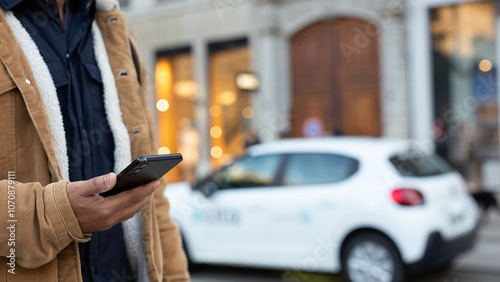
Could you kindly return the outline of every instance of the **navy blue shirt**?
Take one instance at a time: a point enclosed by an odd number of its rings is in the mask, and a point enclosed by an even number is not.
[[[95,11],[95,4],[93,0],[67,0],[65,25],[60,19],[57,5],[54,0],[14,0],[0,0],[0,3],[5,10],[12,10],[35,42],[51,74],[56,87],[64,122],[69,160],[69,173],[71,181],[87,180],[113,171],[114,165],[114,142],[105,113],[102,80],[94,55],[91,27]],[[79,244],[83,281],[132,281],[133,277],[126,253],[121,223],[108,230],[100,232],[93,232],[91,241]]]

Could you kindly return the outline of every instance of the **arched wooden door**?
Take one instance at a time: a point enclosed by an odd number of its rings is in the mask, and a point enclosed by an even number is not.
[[[375,26],[365,21],[354,19],[338,19],[319,22],[307,27],[292,37],[291,44],[293,91],[292,124],[292,137],[305,137],[310,130],[320,124],[326,134],[356,135],[375,136],[380,136],[381,132],[379,90],[378,34]]]

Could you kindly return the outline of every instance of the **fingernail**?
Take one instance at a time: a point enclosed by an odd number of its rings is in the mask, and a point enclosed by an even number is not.
[[[108,174],[104,176],[104,180],[107,187],[108,186],[110,185],[109,178],[109,174]]]
[[[157,181],[154,186],[155,191],[158,187],[159,187],[160,183],[161,182]]]

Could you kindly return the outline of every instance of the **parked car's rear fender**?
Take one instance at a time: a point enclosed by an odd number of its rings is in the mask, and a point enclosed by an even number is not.
[[[353,230],[343,238],[340,251],[338,255],[338,259],[341,260],[342,255],[345,250],[345,243],[349,241],[352,238],[360,234],[367,233],[376,233],[381,235],[388,239],[390,241],[391,241],[394,246],[398,251],[401,257],[401,254],[398,247],[394,242],[391,237],[390,237],[386,234],[385,233],[373,228],[369,227],[363,227],[365,228],[361,228]]]
[[[382,234],[392,241],[400,253],[402,261],[406,264],[416,261],[423,256],[428,236],[430,233],[429,226],[424,224],[409,224],[401,217],[396,218],[392,217],[373,217],[367,218],[359,213],[358,216],[349,217],[350,221],[339,230],[347,230],[343,234],[338,237],[338,242],[343,244],[351,235],[361,230],[373,230]],[[339,245],[339,259],[340,255],[341,245]]]

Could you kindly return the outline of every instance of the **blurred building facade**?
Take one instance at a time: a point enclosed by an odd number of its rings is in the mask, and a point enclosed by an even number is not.
[[[423,144],[432,144],[437,138],[437,148],[472,181],[480,180],[493,181],[487,172],[498,166],[498,125],[496,79],[496,10],[494,1],[427,0],[164,0],[128,0],[122,1],[122,8],[128,15],[131,34],[137,42],[148,71],[151,107],[156,109],[160,153],[182,152],[187,160],[174,179],[191,179],[194,168],[199,176],[245,152],[245,144],[285,137],[302,137],[324,135],[360,135],[418,139]]]
[[[411,105],[410,121],[411,136],[420,139],[434,137],[437,141],[437,150],[465,176],[470,185],[471,190],[499,190],[500,186],[499,148],[498,131],[499,127],[497,83],[499,79],[497,71],[499,48],[498,39],[499,31],[498,1],[432,0],[408,0],[406,8],[408,59],[408,93]]]

